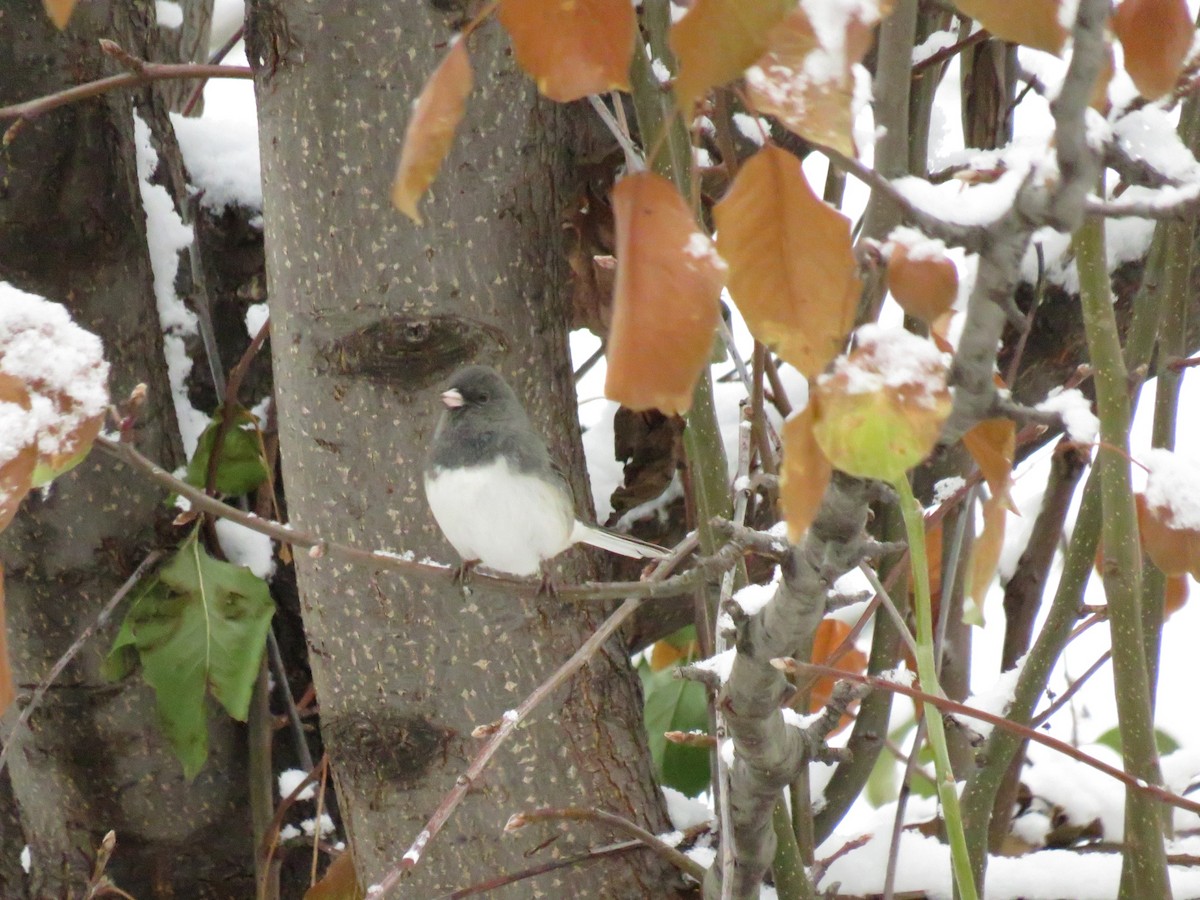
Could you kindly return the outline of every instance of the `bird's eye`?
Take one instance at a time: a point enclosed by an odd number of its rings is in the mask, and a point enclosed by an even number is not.
[[[477,396],[477,400],[482,403],[486,403],[490,398],[490,394],[486,392],[480,392]]]

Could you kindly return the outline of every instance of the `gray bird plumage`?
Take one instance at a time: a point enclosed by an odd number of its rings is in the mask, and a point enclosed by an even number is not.
[[[572,544],[582,542],[634,558],[660,558],[666,554],[661,548],[578,521],[570,485],[550,456],[514,391],[493,368],[471,365],[454,374],[441,398],[446,407],[435,431],[425,471],[425,487],[431,510],[442,531],[466,562],[477,560],[490,568],[521,575],[537,574],[543,561],[557,555]]]

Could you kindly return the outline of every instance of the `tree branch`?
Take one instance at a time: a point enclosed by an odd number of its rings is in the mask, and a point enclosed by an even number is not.
[[[505,832],[512,832],[534,822],[568,820],[589,821],[604,824],[642,843],[680,871],[699,882],[703,880],[705,869],[701,865],[658,837],[628,819],[604,810],[575,807],[561,808],[542,808],[514,814],[505,825]]]

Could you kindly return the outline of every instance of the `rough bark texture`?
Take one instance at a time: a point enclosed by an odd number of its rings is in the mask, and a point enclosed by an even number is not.
[[[569,311],[562,282],[559,217],[564,213],[564,113],[537,98],[532,83],[515,70],[499,29],[485,26],[469,40],[477,85],[449,159],[423,208],[428,224],[419,229],[390,208],[389,186],[412,102],[453,34],[435,8],[398,0],[357,5],[293,1],[251,4],[248,45],[257,62],[268,268],[281,443],[290,512],[296,525],[365,547],[404,549],[458,563],[428,514],[419,476],[439,407],[436,386],[466,360],[495,363],[509,376],[560,460],[572,460],[577,496],[586,498],[565,333]],[[393,867],[476,750],[470,732],[512,708],[584,640],[601,613],[475,583],[468,598],[446,578],[424,579],[304,557],[296,562],[323,729],[361,878],[369,885]],[[401,895],[427,897],[611,839],[601,831],[573,827],[531,858],[523,855],[547,839],[547,832],[505,836],[500,832],[509,814],[533,806],[579,803],[611,810],[659,830],[666,826],[648,765],[635,680],[621,646],[613,645],[519,731],[425,855]],[[496,897],[663,897],[671,877],[647,854],[563,871],[492,893]],[[585,571],[577,559],[564,568],[568,578]]]
[[[242,743],[228,718],[214,719],[210,763],[191,785],[156,727],[153,694],[138,677],[110,685],[97,671],[113,635],[111,625],[69,667],[31,721],[32,729],[13,736],[6,777],[11,776],[15,818],[0,817],[0,849],[31,845],[33,871],[28,886],[13,867],[0,868],[0,896],[81,896],[95,849],[106,830],[116,830],[118,845],[107,871],[116,883],[138,898],[249,896],[253,891]],[[28,123],[0,154],[0,278],[67,305],[78,323],[102,337],[112,369],[112,396],[122,398],[140,381],[151,389],[138,434],[142,450],[169,467],[180,461],[157,317],[134,159],[132,96],[126,93],[63,108]],[[20,696],[2,726],[7,735],[22,702],[156,541],[156,529],[169,514],[160,491],[96,454],[43,495],[33,495],[0,541],[6,577],[9,641]],[[135,53],[146,53],[153,42],[153,2],[81,3],[66,34],[55,33],[37,0],[21,0],[0,7],[0,104],[22,100],[112,72],[115,65],[97,51],[97,38],[110,37]]]

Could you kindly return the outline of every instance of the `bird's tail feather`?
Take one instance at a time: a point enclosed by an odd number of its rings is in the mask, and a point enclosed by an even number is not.
[[[576,521],[571,538],[571,543],[583,543],[627,557],[647,559],[662,559],[669,555],[668,551],[658,546],[642,540]]]

